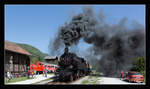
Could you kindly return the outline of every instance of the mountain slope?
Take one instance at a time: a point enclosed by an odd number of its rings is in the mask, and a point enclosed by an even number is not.
[[[15,44],[19,45],[19,46],[27,51],[33,55],[30,57],[37,57],[44,58],[45,56],[49,56],[47,55],[49,54],[43,53],[38,49],[32,46],[27,44],[15,43]]]

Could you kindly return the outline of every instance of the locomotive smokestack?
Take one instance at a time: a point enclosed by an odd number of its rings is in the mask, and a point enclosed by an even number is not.
[[[64,51],[64,54],[67,54],[69,51],[69,49],[67,45]]]

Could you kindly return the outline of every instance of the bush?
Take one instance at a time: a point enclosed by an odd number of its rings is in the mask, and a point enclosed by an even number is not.
[[[145,70],[145,66],[146,62],[145,64],[145,58],[143,57],[139,57],[137,58],[136,59],[136,65],[135,63],[136,67],[136,70],[140,72],[143,72],[143,74]]]
[[[37,62],[43,62],[45,60],[43,58],[39,57],[32,57],[31,60],[32,61],[29,63],[34,64]]]
[[[146,65],[146,59],[143,57],[139,57],[137,58],[136,59],[136,60],[134,64],[134,65],[136,69],[136,71],[137,71],[143,74],[144,76],[144,83],[146,80],[145,81],[146,77],[146,67],[145,69]]]

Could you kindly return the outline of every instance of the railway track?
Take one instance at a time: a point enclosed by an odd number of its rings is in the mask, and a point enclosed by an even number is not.
[[[81,77],[73,81],[69,82],[61,82],[58,80],[54,78],[56,77],[52,77],[55,79],[52,81],[50,81],[45,84],[48,85],[67,85],[77,81],[85,77],[86,76],[82,77]]]

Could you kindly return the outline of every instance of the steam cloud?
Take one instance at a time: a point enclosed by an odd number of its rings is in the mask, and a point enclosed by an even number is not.
[[[71,22],[66,24],[60,28],[58,33],[57,36],[52,44],[53,51],[52,49],[51,52],[58,52],[58,49],[64,49],[63,44],[66,46],[78,45],[80,39],[82,38],[85,42],[92,45],[92,47],[88,49],[88,52],[94,52],[94,54],[89,55],[91,59],[89,60],[93,60],[97,59],[98,61],[98,70],[109,76],[112,75],[118,76],[120,72],[120,70],[125,70],[125,71],[129,70],[132,66],[132,62],[136,59],[134,58],[140,56],[145,56],[145,31],[144,27],[140,26],[140,24],[137,25],[132,29],[127,28],[126,25],[127,18],[120,20],[119,24],[110,25],[105,22],[104,13],[100,13],[99,17],[96,17],[93,12],[93,8],[83,8],[83,13],[77,15],[72,18]],[[102,56],[100,57],[93,57],[95,56]]]

